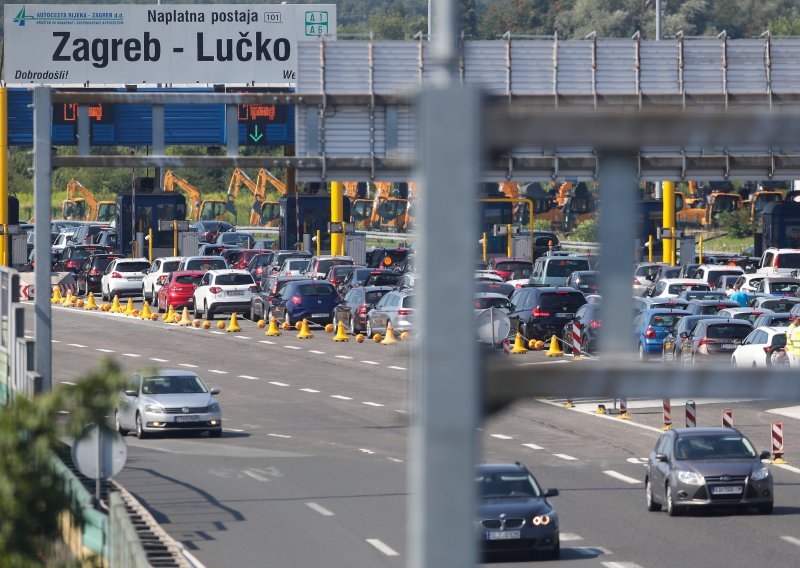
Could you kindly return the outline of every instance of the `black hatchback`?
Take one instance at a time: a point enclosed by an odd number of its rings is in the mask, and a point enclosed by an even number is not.
[[[101,293],[101,279],[104,272],[112,260],[123,257],[118,254],[103,253],[105,254],[94,254],[87,258],[80,267],[76,276],[76,284],[78,294],[88,295],[90,293]]]
[[[511,329],[519,331],[526,340],[535,339],[545,340],[550,339],[553,335],[560,336],[566,323],[572,320],[580,307],[587,303],[585,296],[579,290],[569,287],[543,287],[527,286],[515,290],[511,297],[511,302],[514,307],[510,315]]]

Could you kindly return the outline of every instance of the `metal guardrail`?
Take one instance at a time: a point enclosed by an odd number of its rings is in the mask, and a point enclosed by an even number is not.
[[[563,240],[559,243],[562,249],[574,249],[594,251],[599,251],[601,247],[600,243],[592,242],[565,241]]]

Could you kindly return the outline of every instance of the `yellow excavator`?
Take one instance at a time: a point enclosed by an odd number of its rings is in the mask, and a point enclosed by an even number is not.
[[[226,202],[221,200],[202,200],[200,191],[194,186],[186,180],[176,174],[171,170],[167,170],[164,175],[163,186],[165,192],[174,192],[176,186],[184,192],[189,198],[189,210],[187,213],[188,218],[193,221],[206,220],[229,220],[226,207]]]
[[[90,221],[105,221],[109,222],[113,220],[116,214],[116,203],[113,201],[97,201],[92,192],[74,178],[67,183],[67,198],[62,203],[62,215],[63,219]],[[83,197],[76,197],[77,193]]]
[[[367,197],[368,189],[368,184],[365,182],[344,182],[345,196],[349,198],[351,203],[350,212],[351,222],[353,222],[356,230],[372,230],[371,222],[373,207],[373,200]]]
[[[373,202],[372,212],[370,218],[370,225],[373,229],[385,232],[406,232],[408,227],[409,222],[408,213],[409,201],[407,197],[407,190],[401,191],[398,183],[398,191],[401,197],[397,197],[391,196],[392,186],[392,182],[375,182],[376,192]]]
[[[228,186],[227,199],[228,211],[235,214],[235,201],[238,196],[239,190],[242,185],[246,187],[253,193],[254,202],[250,213],[249,222],[252,226],[280,227],[280,206],[278,201],[266,200],[266,191],[267,183],[271,185],[284,197],[288,191],[284,183],[268,170],[261,168],[255,181],[245,172],[239,168],[235,168]]]

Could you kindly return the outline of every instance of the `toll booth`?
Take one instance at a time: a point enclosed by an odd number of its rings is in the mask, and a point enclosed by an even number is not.
[[[185,196],[176,192],[154,192],[150,193],[124,194],[116,196],[117,212],[115,219],[115,226],[117,233],[117,252],[127,256],[135,253],[135,256],[144,257],[148,255],[148,249],[143,238],[148,235],[149,230],[153,229],[153,257],[172,256],[174,249],[174,231],[170,230],[159,231],[159,221],[185,220],[187,211]]]
[[[298,195],[296,196],[285,196],[280,199],[280,215],[281,221],[279,230],[280,244],[280,249],[293,249],[297,247],[298,243],[302,243],[304,234],[315,236],[318,229],[322,237],[321,250],[330,252],[330,235],[328,231],[328,224],[330,220],[330,213],[331,199],[329,195]],[[343,197],[343,220],[350,220],[350,198]]]
[[[775,202],[767,204],[763,211],[761,232],[756,232],[754,239],[754,256],[760,256],[764,249],[772,247],[783,248],[800,248],[800,202]]]

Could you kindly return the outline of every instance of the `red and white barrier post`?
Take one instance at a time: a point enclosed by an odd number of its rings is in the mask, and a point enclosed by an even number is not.
[[[685,414],[686,424],[687,428],[696,428],[696,404],[694,400],[687,400],[685,408],[686,408]]]
[[[671,404],[670,399],[663,399],[663,423],[662,430],[666,431],[672,429],[671,411]]]
[[[782,422],[773,421],[771,424],[771,441],[773,457],[772,463],[779,464],[784,464],[789,463],[783,458],[784,450],[784,442]]]
[[[572,345],[573,355],[575,358],[579,358],[581,353],[581,325],[579,321],[574,321],[572,327]]]
[[[627,398],[619,398],[619,412],[618,419],[630,420],[630,417],[627,410]]]
[[[722,427],[727,428],[734,428],[733,416],[733,412],[731,408],[727,408],[722,410]]]

